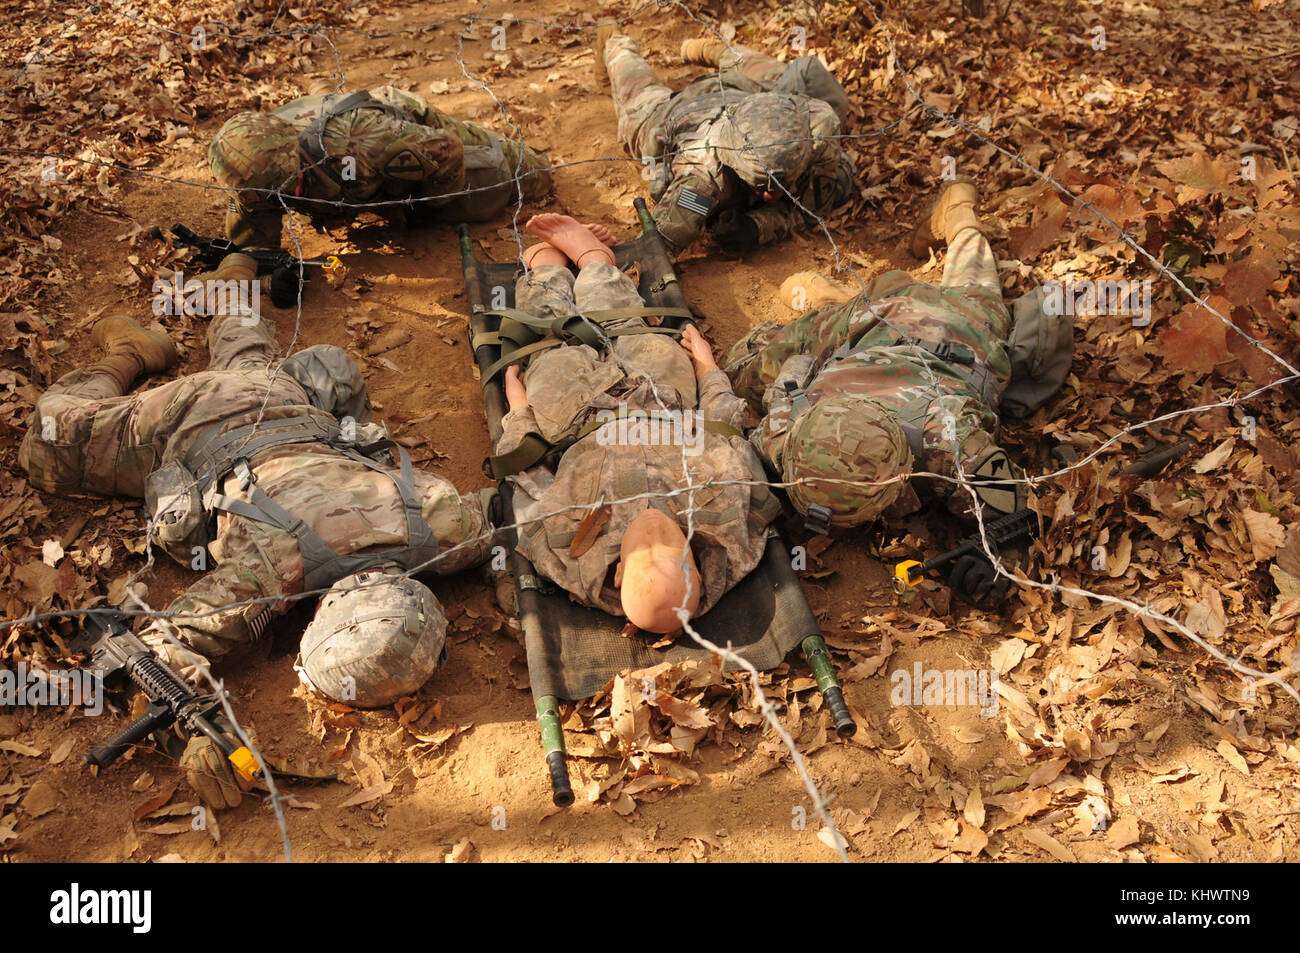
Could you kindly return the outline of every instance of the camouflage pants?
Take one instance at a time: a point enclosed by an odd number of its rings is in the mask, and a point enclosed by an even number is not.
[[[796,353],[809,353],[821,364],[836,346],[853,336],[850,324],[863,318],[857,306],[858,297],[843,305],[826,307],[809,313],[785,326],[772,321],[759,324],[733,346],[723,367],[737,394],[757,404],[765,389],[775,380],[785,359]],[[952,299],[955,317],[981,324],[995,337],[1005,341],[1010,329],[1009,313],[1002,299],[995,259],[985,236],[975,229],[964,229],[951,239],[940,287],[958,292]],[[873,299],[911,285],[922,284],[905,272],[885,272],[871,283],[869,294]]]
[[[657,383],[668,383],[677,389],[688,406],[695,406],[696,388],[693,367],[683,348],[671,336],[656,334],[628,334],[614,338],[612,357],[604,359],[587,345],[571,345],[547,349],[533,358],[523,378],[541,435],[554,442],[603,394],[626,376],[638,373]],[[531,314],[546,317],[642,306],[644,302],[630,279],[615,266],[598,261],[584,266],[576,277],[564,266],[539,266],[517,280],[516,307]],[[641,317],[613,321],[603,325],[607,331],[647,325]]]
[[[606,68],[610,80],[617,119],[619,140],[631,155],[638,157],[658,155],[659,150],[654,144],[654,134],[673,94],[671,89],[665,85],[654,70],[641,56],[639,46],[632,38],[622,34],[615,34],[607,40],[604,52]]]
[[[101,365],[93,364],[65,373],[39,398],[19,452],[19,463],[28,473],[33,487],[58,495],[85,493],[143,498],[146,478],[159,465],[166,443],[180,422],[192,413],[185,378],[136,394],[125,395],[118,380]],[[279,354],[273,325],[261,318],[248,327],[239,313],[214,317],[207,331],[211,370],[265,366]]]

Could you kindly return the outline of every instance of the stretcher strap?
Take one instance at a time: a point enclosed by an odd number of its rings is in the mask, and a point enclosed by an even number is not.
[[[496,375],[509,366],[529,358],[537,352],[569,343],[565,340],[558,337],[548,337],[517,348],[504,355],[481,373],[481,384],[485,387],[493,380]],[[606,331],[606,335],[612,338],[627,335],[652,333],[678,336],[681,332],[676,329],[664,327],[633,327]],[[486,332],[474,337],[471,342],[475,349],[482,344],[502,344],[506,339],[497,334],[494,339],[494,332]]]

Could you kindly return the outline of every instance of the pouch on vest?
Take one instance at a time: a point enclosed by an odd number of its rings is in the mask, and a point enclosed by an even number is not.
[[[194,555],[194,547],[206,546],[209,541],[209,522],[202,506],[197,478],[181,463],[173,463],[152,472],[146,480],[145,491],[146,510],[152,520],[154,537],[169,555],[183,565],[191,566]]]
[[[1044,306],[1044,287],[1039,287],[1017,298],[1011,305],[1013,323],[1007,350],[1011,368],[1011,379],[1001,398],[1000,410],[1013,417],[1026,418],[1049,400],[1063,385],[1070,371],[1073,353],[1073,315],[1056,313]]]

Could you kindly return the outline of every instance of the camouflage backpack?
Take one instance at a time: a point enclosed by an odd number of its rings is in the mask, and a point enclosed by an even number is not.
[[[1044,287],[1040,286],[1016,299],[1011,306],[1013,324],[1007,348],[1011,366],[1011,379],[1002,396],[1000,406],[1001,411],[1015,418],[1028,417],[1047,402],[1063,385],[1071,368],[1073,352],[1073,315],[1052,313],[1060,309],[1044,307]]]

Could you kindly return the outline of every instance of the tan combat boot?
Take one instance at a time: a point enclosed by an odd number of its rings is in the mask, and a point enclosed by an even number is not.
[[[720,40],[712,38],[698,38],[683,41],[681,49],[681,58],[686,63],[718,67],[722,55],[727,50],[727,45]]]
[[[618,25],[616,21],[608,20],[598,24],[595,40],[592,47],[595,58],[595,73],[600,85],[608,85],[609,81],[605,61],[605,47],[609,38],[618,32]]]
[[[123,394],[130,390],[137,377],[144,373],[157,373],[172,367],[177,362],[177,353],[171,340],[161,328],[145,328],[126,315],[119,314],[106,317],[97,322],[92,331],[92,341],[105,351],[105,358],[95,366],[111,374],[121,386]]]
[[[248,255],[240,253],[233,253],[225,256],[220,263],[215,271],[204,273],[198,276],[200,280],[252,280],[256,278],[258,266],[256,260]]]
[[[962,229],[972,227],[984,232],[986,228],[976,212],[978,193],[973,181],[966,178],[959,178],[945,183],[927,214],[921,219],[912,238],[911,251],[915,257],[925,258],[931,249],[949,241]]]

